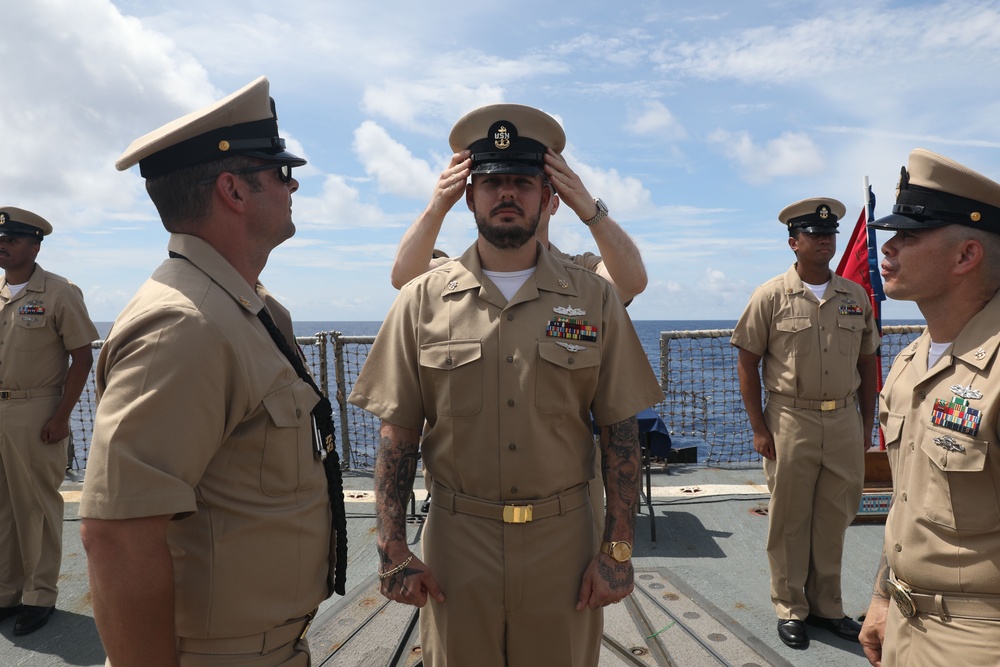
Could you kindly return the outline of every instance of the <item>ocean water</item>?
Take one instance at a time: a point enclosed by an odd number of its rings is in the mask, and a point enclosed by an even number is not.
[[[654,370],[659,373],[660,333],[664,331],[720,329],[729,329],[735,326],[737,320],[634,320],[633,325]],[[295,336],[308,336],[321,332],[337,331],[344,335],[359,336],[376,336],[381,324],[379,321],[296,321],[294,324]],[[102,340],[111,329],[111,322],[95,322]],[[924,324],[919,320],[886,320],[883,325]]]

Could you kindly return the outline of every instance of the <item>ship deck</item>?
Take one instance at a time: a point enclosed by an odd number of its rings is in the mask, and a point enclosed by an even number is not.
[[[768,569],[765,551],[767,492],[759,465],[746,468],[712,468],[701,465],[653,465],[652,496],[656,538],[654,542],[645,505],[637,522],[635,551],[636,591],[624,604],[607,607],[601,665],[702,666],[812,666],[867,665],[859,645],[810,627],[811,646],[806,650],[791,650],[779,641],[769,595]],[[388,602],[377,591],[373,486],[370,472],[346,472],[350,550],[347,595],[326,601],[309,631],[315,666],[385,666],[419,665],[420,653],[412,608]],[[0,664],[6,667],[102,666],[105,658],[93,620],[86,570],[86,559],[80,542],[77,510],[81,483],[67,480],[62,489],[65,498],[64,557],[58,610],[45,628],[25,637],[13,637],[11,619],[0,624]],[[860,523],[848,529],[843,570],[843,592],[846,612],[856,618],[866,610],[875,566],[881,550],[884,527],[877,523]],[[409,538],[418,546],[423,528],[418,519],[409,525]],[[424,493],[417,489],[417,516]]]

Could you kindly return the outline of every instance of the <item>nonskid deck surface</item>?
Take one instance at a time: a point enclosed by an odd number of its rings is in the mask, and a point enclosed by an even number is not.
[[[727,616],[688,588],[666,569],[637,569],[635,592],[621,604],[606,607],[600,666],[645,666],[654,667],[699,665],[725,667],[762,667],[766,665],[791,665]],[[314,664],[324,667],[352,667],[358,665],[385,665],[393,667],[415,667],[422,664],[416,609],[389,602],[379,594],[377,577],[372,575],[321,618],[310,636]]]
[[[792,665],[796,667],[867,665],[859,645],[842,640],[827,632],[810,628],[811,647],[801,652],[785,647],[777,638],[776,621],[770,601],[767,560],[765,552],[767,491],[760,468],[707,468],[703,466],[670,466],[669,475],[663,467],[654,467],[652,497],[657,540],[653,542],[646,507],[637,519],[635,552],[636,590],[628,601],[607,608],[601,666],[645,665],[690,667]],[[350,554],[347,595],[324,602],[308,634],[317,666],[419,665],[419,638],[413,620],[413,609],[385,601],[377,591],[373,485],[370,472],[349,472],[344,479],[348,502]],[[13,637],[11,619],[0,624],[0,664],[4,667],[103,666],[104,655],[93,619],[77,516],[79,483],[65,484],[64,559],[57,612],[44,629],[24,637]],[[885,528],[879,524],[854,525],[848,530],[843,569],[843,596],[846,613],[856,617],[866,609]],[[416,520],[408,526],[410,542],[417,551],[422,533],[420,506],[425,492],[417,489]]]

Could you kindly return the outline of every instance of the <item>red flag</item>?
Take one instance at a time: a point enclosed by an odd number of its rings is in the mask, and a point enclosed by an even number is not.
[[[874,240],[867,227],[867,218],[873,214],[866,206],[862,210],[836,270],[837,274],[861,285],[867,294],[874,312],[879,333],[881,333],[880,301],[884,296],[876,296],[871,279],[871,270],[870,243]],[[883,378],[882,371],[881,348],[876,356],[876,391],[881,391]],[[879,431],[880,449],[885,450],[884,435],[880,427]],[[867,186],[866,177],[866,189],[869,195],[869,207],[874,208],[870,191]],[[881,284],[879,284],[879,290],[881,294]]]
[[[868,253],[868,233],[866,225],[866,212],[863,208],[858,220],[838,265],[836,273],[863,286],[867,294],[872,297],[873,293],[869,270]]]

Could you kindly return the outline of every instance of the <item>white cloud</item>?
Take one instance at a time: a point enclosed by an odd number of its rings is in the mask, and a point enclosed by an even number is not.
[[[653,100],[645,103],[642,110],[631,114],[626,129],[634,134],[648,136],[669,141],[686,139],[687,134],[683,126],[667,107],[657,100]]]
[[[794,132],[786,132],[762,145],[757,144],[747,131],[734,132],[718,129],[710,134],[708,138],[709,143],[715,145],[722,154],[737,164],[741,169],[740,177],[751,184],[766,184],[776,177],[787,176],[801,176],[819,173],[824,168],[824,160],[820,149],[806,134]]]
[[[404,146],[391,138],[386,130],[372,121],[366,121],[354,132],[354,149],[358,158],[364,165],[366,173],[376,178],[379,190],[394,195],[420,200],[429,198],[439,172],[431,167],[426,161],[417,158]]]

